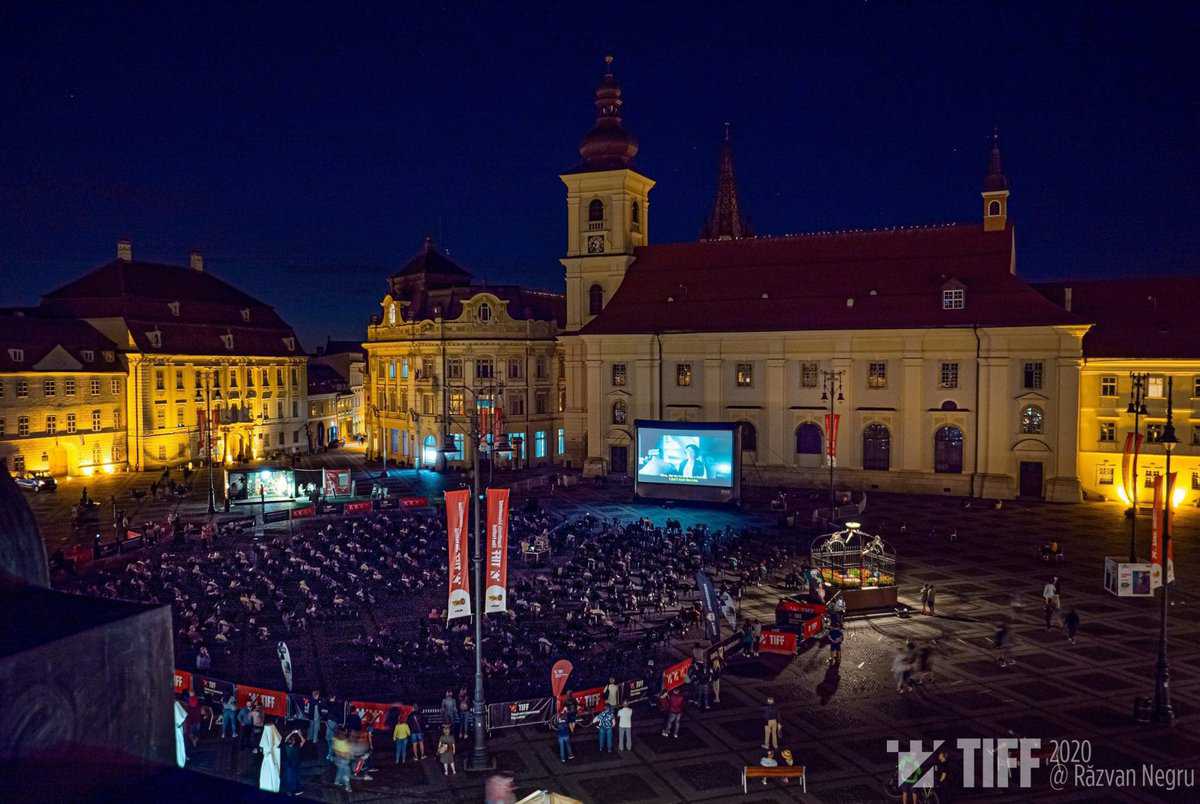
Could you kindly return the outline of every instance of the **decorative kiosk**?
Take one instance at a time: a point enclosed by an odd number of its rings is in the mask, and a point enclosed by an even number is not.
[[[891,608],[897,606],[896,567],[896,554],[877,536],[873,536],[862,531],[858,522],[847,522],[844,529],[820,537],[813,542],[810,552],[812,568],[819,573],[826,584],[841,592],[847,611],[858,611]]]

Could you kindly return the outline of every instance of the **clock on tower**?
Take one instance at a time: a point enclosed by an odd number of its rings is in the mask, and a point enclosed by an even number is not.
[[[588,254],[600,254],[604,252],[604,235],[592,235],[588,237],[587,250]]]

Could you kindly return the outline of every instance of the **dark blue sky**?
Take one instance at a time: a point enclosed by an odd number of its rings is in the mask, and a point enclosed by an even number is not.
[[[204,250],[211,270],[276,305],[311,347],[326,335],[359,338],[384,289],[384,280],[430,231],[478,276],[558,288],[564,236],[564,191],[556,173],[577,161],[576,144],[592,123],[591,95],[608,51],[625,90],[627,126],[641,139],[638,167],[659,183],[651,197],[652,241],[694,240],[711,200],[722,121],[732,121],[742,202],[759,234],[976,220],[988,135],[999,124],[1018,229],[1018,271],[1028,278],[1196,272],[1200,253],[1200,125],[1194,52],[1200,29],[1195,4],[1139,9],[1136,4],[680,4],[503,4],[470,11],[472,4],[389,4],[374,12],[283,4],[236,4],[189,14],[142,4],[50,5],[0,15],[5,34],[0,54],[0,305],[22,304],[112,256],[118,235],[133,237],[136,257],[184,263],[189,247]]]

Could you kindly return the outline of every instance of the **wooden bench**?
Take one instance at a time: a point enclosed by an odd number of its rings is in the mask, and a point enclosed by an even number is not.
[[[770,779],[777,779],[798,778],[803,792],[807,793],[805,767],[801,765],[770,767],[754,766],[743,766],[742,779],[743,793],[748,794],[748,780],[757,778]]]

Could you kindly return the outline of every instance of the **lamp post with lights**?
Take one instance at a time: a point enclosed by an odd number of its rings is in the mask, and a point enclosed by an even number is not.
[[[1170,522],[1173,492],[1171,480],[1171,457],[1173,449],[1178,443],[1173,422],[1172,377],[1166,377],[1167,406],[1165,423],[1160,441],[1165,453],[1165,471],[1162,480],[1163,509],[1162,513],[1160,558],[1161,566],[1162,590],[1160,601],[1160,619],[1153,708],[1151,717],[1155,723],[1173,724],[1174,716],[1170,699],[1169,680],[1170,674],[1167,653],[1167,633],[1170,541],[1171,535]]]
[[[1127,490],[1130,496],[1130,534],[1129,559],[1131,563],[1135,563],[1137,559],[1135,536],[1136,532],[1137,500],[1138,475],[1137,468],[1138,449],[1137,443],[1140,427],[1140,418],[1148,413],[1145,403],[1145,397],[1148,386],[1149,373],[1130,372],[1131,384],[1130,399],[1126,412],[1134,415],[1134,445],[1130,483],[1131,488]]]
[[[844,401],[843,386],[844,370],[822,370],[822,391],[821,400],[827,402],[829,407],[829,416],[826,434],[825,450],[829,465],[830,520],[835,519],[836,503],[836,496],[834,484],[835,457],[831,439],[834,425],[835,407],[836,403]]]
[[[206,461],[208,469],[208,498],[207,513],[211,515],[216,513],[215,502],[215,489],[213,471],[212,418],[212,380],[211,371],[206,371],[204,375],[203,390],[203,399],[201,393],[201,387],[196,389],[195,402],[205,401],[204,435],[205,439]]]

